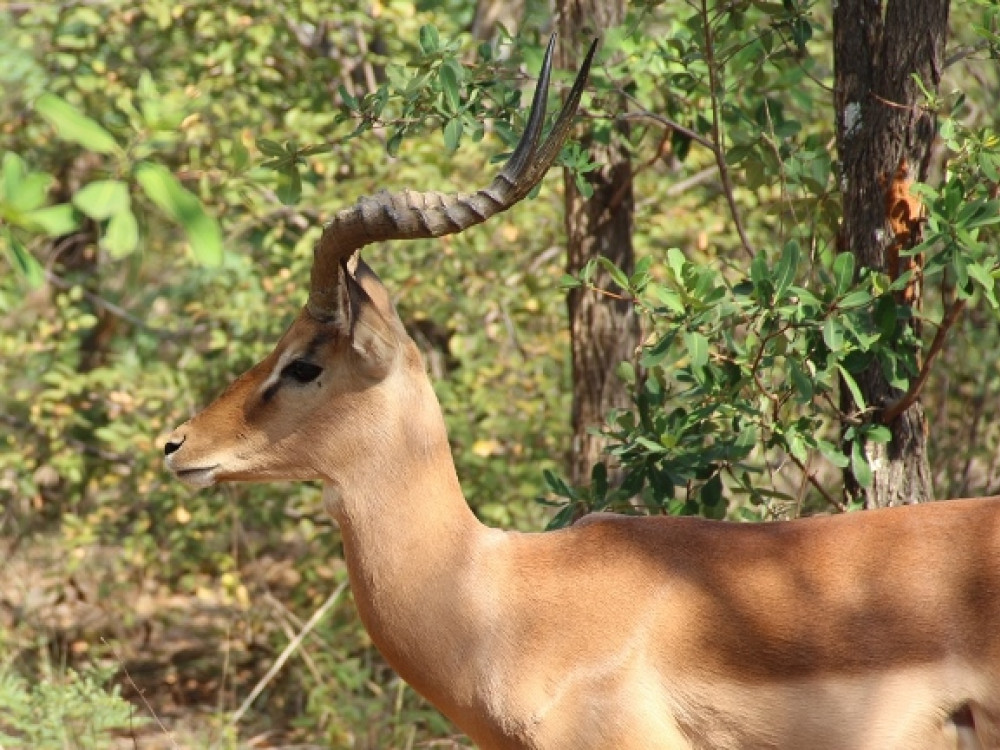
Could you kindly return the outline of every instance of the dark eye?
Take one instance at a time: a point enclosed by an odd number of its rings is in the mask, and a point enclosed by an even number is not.
[[[294,360],[283,368],[281,372],[281,377],[286,378],[290,378],[299,383],[308,383],[316,379],[322,372],[323,368],[315,364],[302,360]]]

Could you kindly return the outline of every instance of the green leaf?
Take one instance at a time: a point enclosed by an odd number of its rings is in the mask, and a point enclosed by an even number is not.
[[[623,361],[616,367],[616,375],[624,382],[629,385],[633,385],[636,380],[635,369],[631,362]]]
[[[389,137],[386,143],[386,150],[388,155],[392,157],[397,156],[400,147],[405,133],[404,129],[398,129]]]
[[[122,212],[130,210],[130,199],[127,185],[123,182],[116,180],[99,180],[88,184],[74,194],[72,200],[74,205],[86,215],[95,220],[102,221]]]
[[[816,444],[822,456],[833,465],[841,469],[846,468],[849,464],[849,459],[842,450],[828,441],[822,440],[818,440]]]
[[[295,164],[290,164],[279,172],[276,193],[284,205],[293,205],[297,203],[301,197],[302,188],[301,177],[298,169]]]
[[[463,124],[460,117],[455,117],[448,121],[444,126],[443,131],[445,146],[449,153],[456,151],[459,145],[463,130]]]
[[[705,336],[697,332],[691,332],[684,335],[685,344],[689,354],[692,369],[700,369],[706,365],[708,361],[708,341]]]
[[[812,398],[814,394],[814,388],[811,380],[805,373],[797,362],[793,361],[788,361],[789,369],[792,382],[798,394],[797,400],[801,403],[808,403]]]
[[[683,283],[683,270],[687,261],[683,253],[679,248],[672,247],[667,250],[667,262],[669,267],[673,273],[675,278],[678,283]]]
[[[852,375],[841,365],[837,364],[836,366],[841,376],[843,382],[850,392],[856,407],[859,411],[864,411],[866,407],[864,399],[858,386]]]
[[[143,190],[152,202],[185,229],[195,258],[200,263],[207,266],[216,266],[221,263],[223,255],[221,231],[215,219],[207,214],[196,196],[184,188],[176,178],[163,166],[146,162],[136,165],[136,178]]]
[[[627,275],[613,263],[610,259],[602,255],[597,258],[599,263],[610,276],[614,283],[623,290],[628,289],[629,280]]]
[[[673,333],[668,333],[661,338],[652,345],[645,348],[640,359],[640,365],[645,368],[651,368],[660,364],[670,353],[673,342],[675,337]]]
[[[430,24],[424,24],[419,31],[419,42],[422,50],[425,55],[431,55],[437,52],[440,46],[439,37],[436,27]]]
[[[835,352],[840,351],[843,345],[843,327],[839,320],[830,316],[824,321],[823,328],[823,339],[830,351]]]
[[[80,145],[89,150],[104,154],[112,154],[120,149],[113,136],[96,121],[83,114],[63,99],[52,93],[44,93],[35,101],[35,110],[53,127],[60,138]]]
[[[852,253],[848,252],[843,252],[838,254],[834,262],[833,269],[835,279],[836,291],[836,295],[840,296],[846,293],[853,283],[855,266],[855,259]]]
[[[852,443],[851,454],[851,469],[854,476],[860,486],[867,488],[871,486],[873,477],[870,465],[861,447],[861,442],[856,440]]]
[[[453,58],[448,58],[441,66],[439,73],[439,78],[447,101],[451,111],[456,113],[460,110],[461,104],[461,100],[459,88],[459,84],[462,74],[460,66]]]
[[[881,335],[885,339],[891,339],[896,330],[897,322],[897,306],[893,295],[889,294],[883,294],[879,299],[876,305],[874,315],[875,321]]]
[[[661,444],[643,436],[638,436],[635,440],[636,444],[644,448],[651,453],[656,454],[667,453],[667,448]]]
[[[773,286],[771,282],[770,274],[766,255],[763,250],[759,250],[751,262],[750,267],[750,277],[756,292],[759,297],[766,299]]]
[[[101,243],[114,258],[121,258],[133,252],[138,245],[139,234],[137,221],[133,213],[129,210],[124,210],[112,216],[107,226],[106,231]]]
[[[712,508],[716,507],[722,500],[722,496],[723,486],[721,476],[717,473],[702,486],[700,493],[701,502],[707,507]]]
[[[285,149],[275,141],[267,139],[257,139],[256,144],[258,149],[266,156],[277,159],[286,159],[288,155]]]
[[[781,302],[784,298],[785,294],[794,280],[798,266],[801,252],[797,241],[791,240],[783,247],[781,257],[775,271],[775,302]]]
[[[50,175],[38,172],[29,172],[21,157],[11,152],[7,152],[4,156],[2,166],[2,184],[3,188],[2,199],[7,206],[17,212],[28,212],[38,208],[44,204],[53,179]]]
[[[685,307],[678,293],[671,289],[662,285],[656,284],[651,286],[647,289],[653,296],[673,312],[683,316],[686,311]]]
[[[340,84],[338,87],[338,93],[346,107],[353,112],[358,110],[358,102],[355,96],[349,93],[344,85]]]
[[[596,502],[600,502],[605,499],[608,491],[608,486],[607,467],[603,462],[593,465],[591,473],[591,499]]]
[[[986,152],[980,153],[978,162],[980,169],[988,180],[993,183],[1000,182],[1000,154],[993,154]]]
[[[891,430],[884,425],[872,425],[864,431],[865,439],[872,442],[884,444],[890,442],[892,438]]]
[[[576,492],[566,484],[564,480],[549,469],[543,469],[543,476],[544,480],[554,494],[558,496],[570,499],[577,499]]]
[[[249,163],[249,151],[239,138],[233,138],[231,142],[231,152],[232,168],[234,172],[238,173],[243,171]]]
[[[1000,200],[990,200],[982,203],[978,205],[975,215],[970,219],[966,225],[966,229],[972,229],[994,224],[1000,223]]]
[[[998,308],[998,301],[995,294],[997,281],[988,269],[978,263],[970,263],[967,268],[969,277],[975,281],[981,286],[986,297],[993,308]]]
[[[58,237],[70,233],[79,227],[79,215],[70,204],[58,204],[58,205],[41,208],[23,215],[24,224],[30,228],[43,232],[50,237]]]
[[[4,154],[0,174],[2,181],[2,196],[5,202],[11,202],[15,199],[21,184],[27,173],[27,168],[23,160],[17,153],[8,152]]]
[[[852,308],[861,307],[868,304],[872,298],[871,293],[864,289],[856,289],[847,294],[839,301],[838,306],[842,308]]]
[[[44,272],[41,265],[9,229],[5,234],[6,241],[5,246],[7,256],[10,264],[31,290],[40,287],[44,280]]]
[[[580,279],[575,276],[568,274],[563,274],[559,282],[559,288],[562,290],[567,290],[581,287],[583,284]]]

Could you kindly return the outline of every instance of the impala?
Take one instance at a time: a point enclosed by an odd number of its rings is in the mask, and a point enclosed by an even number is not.
[[[551,60],[550,42],[524,135],[501,172],[486,189],[458,196],[406,191],[367,197],[332,218],[316,247],[307,303],[270,355],[234,381],[219,398],[172,434],[165,445],[167,466],[182,480],[202,487],[225,481],[322,480],[325,506],[339,524],[357,610],[374,643],[399,674],[484,749],[639,750],[659,749],[916,750],[1000,748],[1000,499],[974,499],[781,522],[745,524],[665,517],[590,516],[562,531],[536,534],[507,532],[484,527],[468,508],[457,478],[442,415],[417,347],[407,334],[382,284],[356,253],[370,242],[454,234],[511,207],[531,191],[555,159],[570,128],[594,52],[592,47],[551,133],[539,146]]]

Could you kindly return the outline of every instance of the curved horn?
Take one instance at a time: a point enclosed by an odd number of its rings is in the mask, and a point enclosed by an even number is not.
[[[547,93],[556,36],[552,35],[547,48],[525,131],[511,156],[489,186],[472,193],[449,195],[434,191],[418,192],[407,189],[396,193],[381,192],[363,197],[353,206],[338,212],[327,226],[315,248],[307,310],[317,319],[329,319],[347,308],[347,290],[343,281],[344,267],[350,256],[365,245],[384,240],[438,237],[460,232],[508,209],[527,195],[547,171],[557,156],[569,131],[585,85],[598,41],[591,45],[567,99],[550,133],[543,143],[538,143],[545,115]]]

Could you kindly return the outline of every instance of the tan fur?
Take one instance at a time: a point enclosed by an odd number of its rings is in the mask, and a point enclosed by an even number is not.
[[[369,294],[352,322],[319,322],[303,311],[273,352],[170,438],[168,464],[183,477],[201,486],[228,480],[323,479],[327,505],[341,526],[351,583],[360,616],[378,648],[403,677],[483,748],[551,750],[776,750],[964,750],[1000,748],[1000,498],[974,499],[760,525],[713,522],[687,518],[600,517],[547,535],[507,533],[483,527],[468,508],[457,480],[440,410],[413,342],[405,335],[386,293],[371,273],[361,268],[357,280]],[[325,371],[313,384],[283,384],[277,373],[307,349]]]

